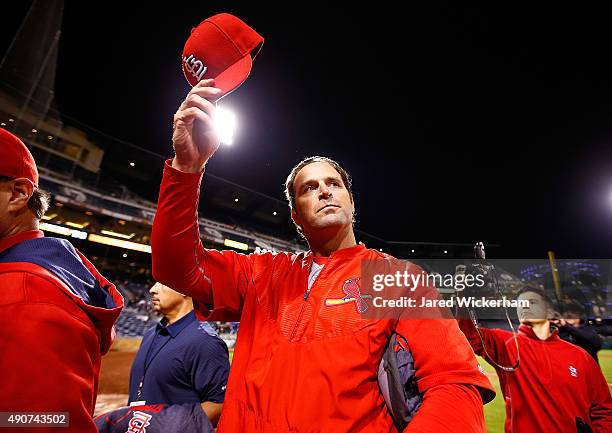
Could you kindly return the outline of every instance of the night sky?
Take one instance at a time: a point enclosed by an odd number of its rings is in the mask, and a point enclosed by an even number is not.
[[[288,3],[280,8],[249,1],[246,6],[228,2],[166,2],[166,7],[146,2],[96,2],[67,1],[65,8],[56,84],[57,104],[62,112],[111,135],[162,154],[171,155],[171,117],[189,89],[180,69],[180,53],[191,28],[207,17],[220,12],[233,12],[267,39],[247,82],[222,102],[237,113],[239,129],[233,147],[222,147],[207,167],[210,172],[282,200],[282,183],[292,166],[305,156],[324,155],[338,160],[353,175],[359,229],[388,240],[472,243],[477,240],[501,244],[505,257],[543,257],[550,248],[560,257],[612,257],[612,13],[585,5],[542,7],[468,7],[437,2],[400,12],[395,6],[375,2],[358,9],[330,9],[329,3]],[[29,4],[3,10],[0,53],[4,53]],[[155,200],[157,184],[136,191]]]

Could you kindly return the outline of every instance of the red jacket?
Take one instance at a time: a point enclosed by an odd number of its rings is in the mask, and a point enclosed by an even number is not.
[[[499,378],[506,405],[506,416],[505,429],[506,433],[576,433],[576,417],[580,417],[585,423],[590,425],[594,433],[608,433],[612,431],[612,401],[607,383],[599,367],[589,354],[582,349],[560,339],[555,331],[547,340],[541,341],[529,326],[521,325],[518,332],[520,367],[512,373],[496,368]],[[516,346],[512,332],[500,329],[480,329],[488,352],[495,362],[503,366],[513,366],[517,359]],[[459,323],[461,329],[466,335],[476,353],[486,358],[481,340],[472,322],[463,318]]]
[[[101,356],[109,350],[113,336],[113,325],[123,306],[123,299],[114,286],[101,276],[92,264],[79,254],[82,263],[112,298],[115,306],[109,309],[88,305],[69,288],[66,283],[48,270],[38,265],[26,262],[0,263],[0,316],[3,320],[0,329],[0,369],[3,373],[0,383],[0,412],[69,412],[69,428],[20,428],[14,430],[21,432],[56,432],[93,433],[98,432],[92,420],[97,393]],[[41,231],[29,231],[0,240],[0,254],[24,241],[44,237]]]
[[[347,280],[359,277],[361,259],[381,259],[381,254],[359,245],[337,251],[331,255],[305,299],[308,278],[313,259],[312,254],[271,253],[243,255],[230,251],[207,250],[202,247],[196,222],[198,197],[202,175],[182,173],[166,163],[152,235],[153,273],[157,280],[194,298],[199,315],[208,319],[241,321],[222,414],[218,427],[220,433],[351,432],[394,432],[395,428],[377,384],[377,370],[391,333],[396,331],[406,337],[414,357],[419,390],[424,393],[424,402],[406,431],[411,432],[485,432],[485,426],[479,389],[493,391],[490,382],[479,370],[474,354],[454,320],[366,320],[358,313],[356,302],[327,306],[324,299],[340,299],[346,294],[341,290]]]

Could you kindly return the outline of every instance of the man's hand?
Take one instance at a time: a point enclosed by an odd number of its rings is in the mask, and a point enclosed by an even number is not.
[[[218,423],[221,414],[223,403],[215,403],[206,401],[201,403],[201,406],[203,410],[213,426],[216,427]]]
[[[221,93],[220,89],[213,87],[214,79],[208,79],[200,82],[191,90],[179,108],[174,116],[173,131],[172,139],[176,155],[172,162],[172,167],[184,172],[192,173],[201,172],[208,159],[213,155],[220,145],[220,140],[214,125],[215,106],[213,100]]]

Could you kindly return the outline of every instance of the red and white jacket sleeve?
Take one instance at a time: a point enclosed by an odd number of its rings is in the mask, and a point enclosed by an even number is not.
[[[470,319],[465,318],[456,319],[459,327],[466,337],[472,348],[477,355],[481,356],[489,362],[493,361],[498,364],[510,364],[514,362],[510,358],[506,344],[507,340],[514,337],[512,332],[500,329],[479,328],[480,336],[474,324]],[[516,356],[516,350],[513,342],[512,345],[513,354]],[[486,347],[483,346],[483,342]]]
[[[152,229],[152,269],[154,278],[159,282],[175,290],[192,297],[200,318],[231,321],[239,321],[244,297],[251,277],[251,263],[248,256],[231,251],[222,251],[204,248],[201,243],[198,219],[198,208],[200,188],[203,173],[185,173],[173,168],[169,159],[165,164],[158,202],[158,206]]]

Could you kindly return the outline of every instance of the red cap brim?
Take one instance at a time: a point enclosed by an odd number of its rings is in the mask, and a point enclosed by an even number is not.
[[[251,56],[248,54],[235,63],[215,77],[214,76],[215,81],[214,86],[221,89],[223,92],[221,96],[216,100],[218,100],[235,90],[248,78],[252,67],[252,61]]]

